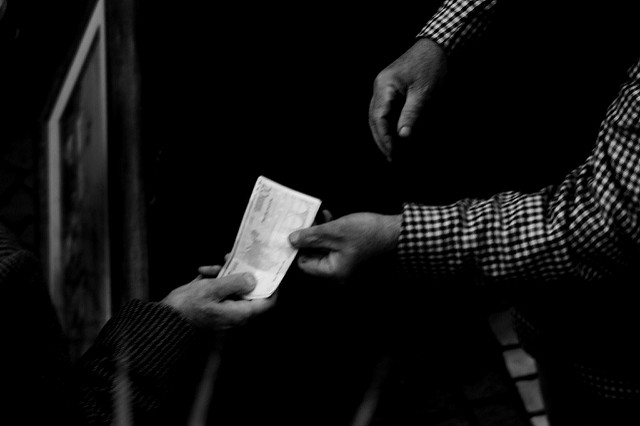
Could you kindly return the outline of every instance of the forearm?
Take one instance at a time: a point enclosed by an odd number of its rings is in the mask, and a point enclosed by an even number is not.
[[[111,424],[114,414],[114,402],[119,384],[125,377],[129,385],[126,397],[131,407],[135,419],[148,419],[158,409],[160,400],[167,390],[168,384],[187,355],[196,338],[196,332],[178,313],[167,306],[156,303],[147,303],[135,300],[130,302],[104,327],[95,343],[80,360],[77,370],[80,394],[80,405],[88,424]]]
[[[549,274],[561,275],[569,272],[568,259],[569,255],[564,240],[562,220],[547,222],[544,218],[550,190],[546,190],[537,194],[527,195],[512,193],[502,193],[488,200],[463,200],[449,206],[428,206],[413,204],[405,204],[403,219],[403,229],[398,246],[398,256],[405,270],[435,276],[447,276],[470,270],[484,277],[494,279],[508,279],[524,274],[546,274],[536,265],[543,265]]]
[[[498,0],[446,0],[436,13],[417,36],[430,38],[437,43],[449,54],[466,43],[482,34],[489,24],[494,14]]]
[[[519,278],[554,279],[569,275],[589,280],[604,276],[628,264],[640,245],[640,80],[640,61],[630,72],[630,80],[623,86],[617,99],[611,106],[603,123],[594,152],[584,165],[569,174],[562,184],[533,194],[503,193],[486,200],[464,200],[449,206],[425,206],[406,204],[403,217],[403,227],[398,246],[398,256],[406,269],[432,275],[450,275],[470,268],[482,277],[497,280]]]

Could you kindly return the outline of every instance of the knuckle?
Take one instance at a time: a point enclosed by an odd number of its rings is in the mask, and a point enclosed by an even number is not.
[[[385,78],[384,72],[381,72],[375,77],[373,85],[374,86],[374,90],[378,90],[382,88],[385,84],[386,76]]]
[[[317,234],[313,233],[308,233],[306,240],[307,243],[311,245],[319,244],[321,241],[321,239]]]
[[[378,87],[383,87],[388,85],[389,81],[390,80],[393,73],[390,69],[384,69],[377,74],[374,80],[374,85]]]

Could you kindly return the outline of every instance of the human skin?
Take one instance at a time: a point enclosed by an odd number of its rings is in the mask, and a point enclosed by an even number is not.
[[[435,42],[427,38],[420,38],[403,54],[378,74],[375,80],[373,94],[370,102],[369,113],[369,124],[372,135],[381,152],[382,152],[390,162],[397,144],[410,136],[418,118],[444,80],[447,70],[447,60],[443,49]]]

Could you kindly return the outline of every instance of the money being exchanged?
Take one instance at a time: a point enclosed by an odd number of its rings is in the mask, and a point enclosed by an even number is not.
[[[255,184],[229,257],[218,276],[222,277],[231,274],[247,272],[253,273],[257,280],[256,288],[244,298],[249,299],[267,298],[276,290],[294,259],[298,251],[289,244],[288,237],[294,231],[311,226],[321,205],[320,200],[277,183],[263,176],[259,176]]]

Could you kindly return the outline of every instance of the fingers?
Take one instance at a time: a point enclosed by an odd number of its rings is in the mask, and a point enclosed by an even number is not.
[[[260,315],[269,310],[274,306],[277,298],[277,294],[275,293],[268,298],[256,299],[246,302],[250,304],[252,311],[252,316]]]
[[[312,226],[314,226],[322,224],[329,222],[333,219],[333,215],[332,214],[329,210],[325,209],[321,211],[321,216],[315,218],[315,219]]]
[[[298,267],[304,272],[310,275],[325,278],[336,279],[336,267],[332,264],[328,255],[319,255],[305,254],[298,257]]]
[[[383,142],[381,136],[379,135],[377,123],[376,119],[374,119],[374,112],[376,104],[376,100],[375,95],[371,101],[369,111],[369,125],[371,133],[375,142],[379,149],[388,160],[390,159],[390,153],[387,146]]]
[[[216,278],[222,268],[220,265],[213,265],[211,266],[202,266],[198,268],[198,271],[201,276],[200,278]]]
[[[405,103],[402,109],[398,122],[397,132],[399,136],[405,138],[409,137],[414,126],[419,116],[425,101],[425,94],[416,90],[410,90]]]
[[[203,265],[198,268],[198,272],[200,275],[195,279],[210,278],[216,278],[222,269],[222,265]],[[224,260],[226,264],[229,259],[231,254],[228,253],[224,255]]]
[[[233,274],[212,281],[213,285],[212,292],[216,299],[221,300],[235,296],[239,297],[250,293],[255,287],[257,283],[256,278],[250,273],[244,273],[240,274]]]
[[[275,294],[268,298],[249,300],[228,300],[223,302],[213,303],[208,307],[217,319],[215,328],[222,329],[227,329],[244,324],[251,319],[264,313],[271,309],[275,304],[276,298]]]
[[[391,123],[392,119],[392,106],[398,97],[399,93],[393,86],[389,85],[381,87],[377,84],[375,90],[374,95],[370,104],[369,117],[369,124],[375,141],[382,153],[390,160],[393,149],[393,136],[390,130],[394,127]]]
[[[325,209],[325,210],[322,211],[322,214],[324,222],[323,223],[329,222],[333,220],[333,216],[331,212],[330,211]]]
[[[333,223],[326,223],[324,224],[318,225],[295,231],[289,235],[289,240],[294,248],[317,248],[328,249],[333,246],[332,235],[330,230],[333,226]]]

